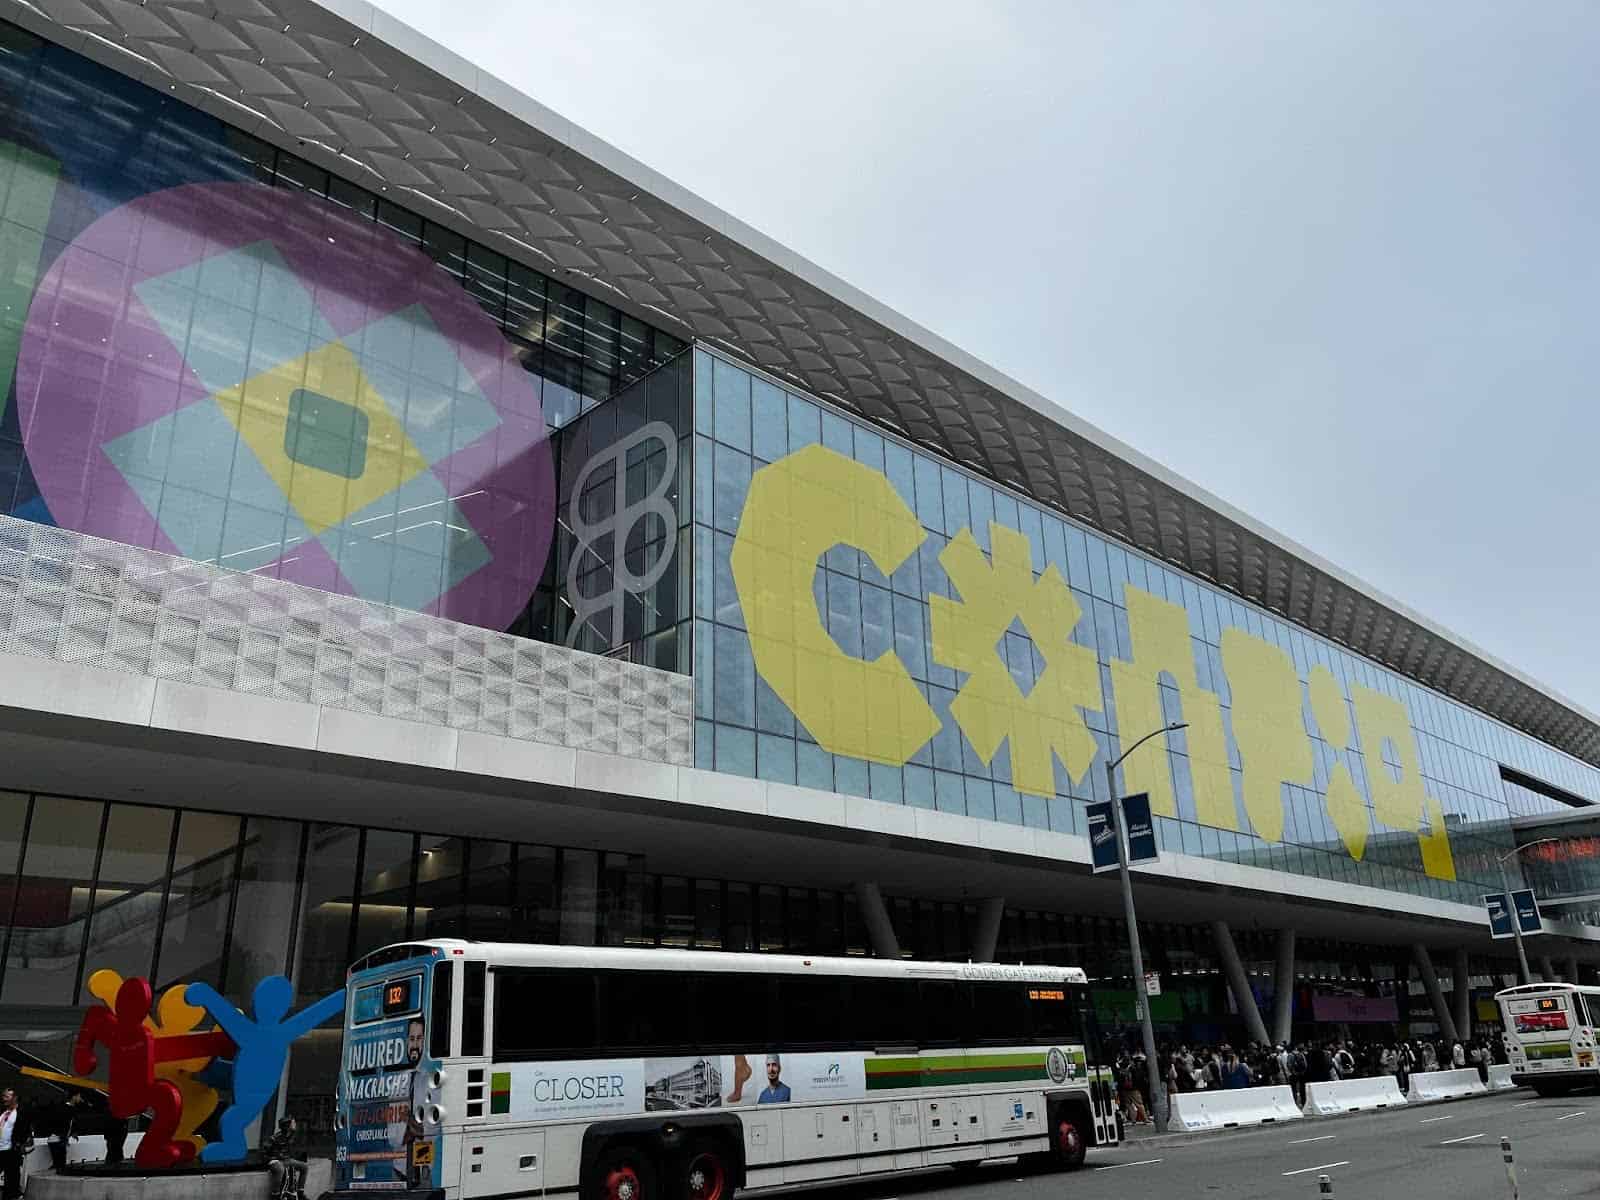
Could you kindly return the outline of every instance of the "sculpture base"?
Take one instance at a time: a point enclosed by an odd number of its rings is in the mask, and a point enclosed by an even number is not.
[[[127,1163],[114,1167],[88,1163],[71,1165],[61,1174],[48,1170],[30,1173],[27,1183],[27,1200],[269,1200],[270,1174],[266,1167],[258,1162],[236,1166],[186,1166],[162,1172],[143,1171]],[[310,1159],[304,1189],[307,1196],[315,1198],[333,1187],[331,1159]]]

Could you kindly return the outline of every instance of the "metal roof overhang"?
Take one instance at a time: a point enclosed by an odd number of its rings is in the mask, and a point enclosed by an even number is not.
[[[1528,733],[1590,764],[1600,765],[1600,719],[1400,604],[714,207],[362,0],[0,0],[1,15],[401,202],[680,335],[704,339],[938,453]]]

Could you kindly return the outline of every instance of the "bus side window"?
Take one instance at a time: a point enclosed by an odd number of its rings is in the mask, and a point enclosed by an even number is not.
[[[731,1053],[747,1053],[754,1049],[763,1048],[773,1039],[775,1031],[773,1008],[774,976],[729,972],[707,972],[700,976],[693,1034],[695,1044],[704,1050],[719,1050]]]
[[[843,976],[779,974],[775,977],[779,1012],[778,1035],[783,1046],[831,1046],[845,1040],[846,1015],[849,1007],[846,1002],[845,981]]]
[[[922,1027],[918,1040],[920,1044],[932,1046],[956,1046],[966,1040],[971,1024],[971,988],[969,984],[946,980],[924,980],[919,983],[919,1005]]]
[[[906,979],[878,977],[857,977],[850,981],[849,1008],[846,1015],[848,1041],[867,1048],[914,1045],[918,1039],[914,1015],[917,1010],[916,983]]]
[[[974,1041],[997,1044],[1025,1044],[1029,1039],[1028,986],[1012,982],[977,982],[973,986],[974,1016],[973,1023]]]
[[[611,1049],[640,1050],[668,1049],[692,1045],[695,1021],[694,978],[689,972],[667,971],[604,970],[595,972],[598,990],[599,1042]]]
[[[492,1025],[493,1057],[501,1061],[524,1061],[545,1058],[576,1058],[590,1055],[600,1044],[596,1037],[596,996],[594,974],[579,970],[545,970],[507,967],[495,970],[494,1017]]]
[[[485,998],[487,969],[487,964],[482,961],[469,961],[464,964],[463,1023],[461,1056],[481,1056],[484,1051]]]
[[[431,1056],[437,1059],[450,1057],[452,1050],[452,1000],[454,972],[454,963],[450,961],[441,961],[434,964],[432,978],[429,1051]]]

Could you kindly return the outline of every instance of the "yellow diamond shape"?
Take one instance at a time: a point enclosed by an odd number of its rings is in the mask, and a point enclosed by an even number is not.
[[[429,464],[345,345],[335,342],[250,378],[238,386],[216,394],[214,398],[313,534],[320,534],[427,470]],[[313,393],[359,410],[366,417],[366,437],[360,472],[352,477],[292,459],[285,444],[293,394],[298,391]]]

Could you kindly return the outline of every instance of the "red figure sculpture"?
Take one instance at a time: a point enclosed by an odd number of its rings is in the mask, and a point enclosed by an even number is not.
[[[93,1048],[98,1042],[109,1051],[108,1101],[113,1116],[127,1120],[149,1109],[154,1117],[135,1154],[134,1163],[141,1168],[168,1168],[194,1157],[194,1147],[188,1143],[176,1143],[171,1139],[181,1116],[182,1096],[174,1083],[155,1078],[157,1062],[206,1057],[225,1057],[234,1051],[233,1043],[224,1033],[216,1032],[157,1038],[145,1024],[154,999],[149,981],[138,977],[126,979],[117,992],[114,1010],[96,1006],[86,1013],[74,1044],[73,1068],[79,1075],[89,1075],[99,1063]]]

